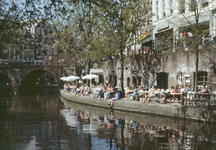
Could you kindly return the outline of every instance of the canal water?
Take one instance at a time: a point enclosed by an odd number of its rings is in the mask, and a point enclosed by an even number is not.
[[[82,105],[66,101],[66,100],[60,97],[57,90],[48,91],[44,90],[38,93],[38,95],[34,94],[19,96],[15,96],[1,95],[0,100],[0,150],[31,150],[35,149],[52,150],[114,150],[118,149],[131,150],[139,150],[144,149],[148,150],[153,149],[169,149],[173,150],[184,149],[193,149],[197,150],[210,149],[216,149],[216,126],[213,124],[190,122],[163,118],[159,116],[148,116],[124,112],[114,111],[110,109],[105,109]]]

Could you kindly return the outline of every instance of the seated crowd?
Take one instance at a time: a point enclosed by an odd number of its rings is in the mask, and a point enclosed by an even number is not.
[[[134,99],[141,102],[146,105],[150,100],[150,99],[158,96],[158,99],[161,95],[164,97],[157,102],[161,103],[167,103],[167,100],[174,101],[176,101],[176,99],[181,100],[183,95],[190,92],[193,92],[194,90],[190,85],[185,88],[182,84],[179,89],[178,85],[174,86],[171,86],[170,89],[165,90],[167,91],[159,91],[159,89],[157,89],[157,86],[150,86],[146,85],[145,87],[138,85],[133,84],[132,86],[128,86],[127,90],[125,92],[125,101],[134,100]],[[114,101],[119,100],[120,98],[120,91],[116,88],[110,84],[104,84],[106,85],[99,84],[97,89],[95,93],[94,94],[93,98],[98,98],[101,100],[111,99],[110,104],[108,104],[112,107]],[[70,92],[71,90],[75,93],[75,97],[77,97],[80,95],[89,95],[89,90],[90,90],[87,84],[77,83],[79,84],[73,83],[72,82],[67,84],[65,82],[64,89],[64,90]],[[200,92],[201,94],[208,93],[208,91],[205,84],[203,84],[202,89]]]

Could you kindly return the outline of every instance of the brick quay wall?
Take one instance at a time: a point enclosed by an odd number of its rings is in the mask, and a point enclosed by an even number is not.
[[[133,101],[125,101],[124,99],[120,99],[122,100],[115,101],[112,109],[123,112],[129,112],[134,114],[138,114],[151,115],[157,117],[170,118],[180,120],[193,121],[214,122],[215,122],[216,118],[216,111],[214,110],[210,110],[209,111],[207,107],[187,107],[183,106],[180,104],[170,103],[172,104],[166,104],[150,103],[146,105],[139,103],[141,102]],[[106,109],[111,109],[108,105],[110,102],[110,100],[103,100],[94,99],[90,96],[86,96],[74,97],[74,94],[69,93],[62,90],[60,90],[60,96],[68,101],[69,101],[80,104],[91,106],[98,107]]]

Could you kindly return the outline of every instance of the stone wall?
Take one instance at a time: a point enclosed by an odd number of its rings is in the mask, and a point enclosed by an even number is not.
[[[195,60],[195,55],[191,53],[187,52],[178,52],[170,54],[157,54],[153,55],[145,54],[143,56],[139,55],[133,56],[129,56],[125,58],[124,77],[124,87],[127,87],[127,78],[130,78],[130,86],[133,83],[132,76],[136,75],[141,78],[141,83],[143,84],[147,83],[150,85],[157,85],[157,73],[163,72],[168,73],[168,87],[182,84],[185,85],[184,76],[190,76],[190,83],[193,87],[194,85]],[[213,54],[208,53],[204,53],[199,55],[199,71],[206,71],[208,74],[208,84],[215,86],[216,82],[214,72],[214,56],[212,59]],[[104,78],[109,77],[111,75],[117,76],[118,84],[117,86],[120,87],[120,62],[117,58],[113,60],[109,60],[104,62],[98,63],[93,64],[93,68],[99,68],[103,69],[104,73]],[[178,72],[181,72],[183,77],[183,83],[178,82],[177,75]]]

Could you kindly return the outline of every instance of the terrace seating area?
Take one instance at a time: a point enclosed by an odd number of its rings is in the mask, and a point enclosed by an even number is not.
[[[199,92],[195,92],[190,86],[186,88],[185,89],[183,85],[181,85],[179,89],[178,85],[174,87],[172,86],[168,89],[157,89],[156,85],[155,87],[149,86],[143,87],[138,85],[138,86],[132,85],[134,86],[129,86],[125,91],[125,98],[120,98],[121,93],[120,89],[119,89],[114,86],[109,85],[111,84],[104,85],[100,85],[96,87],[92,88],[89,87],[85,84],[65,84],[64,90],[65,92],[69,92],[72,96],[79,97],[84,96],[88,96],[96,100],[101,101],[110,101],[110,105],[112,108],[113,103],[118,100],[127,101],[134,101],[138,103],[144,104],[146,105],[150,103],[167,104],[167,103],[178,104],[188,106],[205,106],[210,105],[214,106],[215,104],[215,94],[213,93],[208,93],[208,90],[207,90],[205,85],[203,85],[203,89]]]

